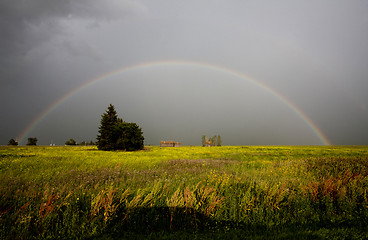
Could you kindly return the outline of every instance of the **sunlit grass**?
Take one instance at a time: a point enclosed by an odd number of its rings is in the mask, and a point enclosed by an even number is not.
[[[184,231],[184,237],[194,231],[198,234],[213,233],[251,234],[267,237],[265,230],[277,235],[299,232],[302,238],[338,232],[358,238],[368,237],[362,224],[368,220],[368,146],[261,146],[193,147],[170,148],[150,147],[138,152],[109,152],[99,151],[94,147],[0,147],[0,222],[1,238],[53,238],[65,236],[76,238],[107,236],[116,237],[131,234],[138,237],[143,231],[147,234],[162,233],[175,235],[179,231]]]

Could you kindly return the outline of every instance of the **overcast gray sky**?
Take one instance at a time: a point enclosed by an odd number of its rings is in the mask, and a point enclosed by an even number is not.
[[[101,115],[110,103],[114,104],[120,117],[129,122],[135,122],[142,127],[146,144],[158,145],[160,140],[177,140],[186,145],[200,145],[202,135],[212,136],[220,133],[224,145],[324,144],[316,129],[333,144],[368,144],[368,1],[344,0],[282,0],[278,1],[214,0],[136,0],[0,0],[0,102],[1,106],[0,131],[0,144],[6,144],[12,138],[18,138],[49,107],[71,91],[99,76],[122,68],[144,63],[164,61],[180,61],[193,64],[165,64],[138,68],[106,78],[78,91],[47,114],[24,137],[37,137],[41,145],[53,142],[60,145],[70,138],[74,138],[77,142],[95,140]],[[229,72],[238,72],[237,76]],[[205,64],[217,66],[212,68]]]

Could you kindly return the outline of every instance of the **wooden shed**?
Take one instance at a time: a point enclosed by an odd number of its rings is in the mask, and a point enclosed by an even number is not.
[[[206,141],[205,144],[206,147],[210,147],[214,146],[212,141]]]
[[[160,147],[181,147],[181,142],[169,141],[160,141]]]

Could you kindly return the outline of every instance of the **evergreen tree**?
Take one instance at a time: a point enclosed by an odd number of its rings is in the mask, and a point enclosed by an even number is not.
[[[115,125],[117,124],[118,120],[117,112],[116,112],[115,108],[111,103],[108,107],[108,108],[104,114],[102,116],[99,128],[99,134],[97,137],[97,145],[98,149],[103,150],[115,150],[116,148],[116,143],[117,139],[115,139],[114,132]]]

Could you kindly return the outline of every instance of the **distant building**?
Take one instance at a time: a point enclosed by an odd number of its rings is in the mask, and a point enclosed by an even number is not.
[[[169,141],[160,141],[160,147],[181,147],[181,142]]]
[[[205,143],[205,147],[210,147],[214,146],[213,142],[209,141],[206,141]]]

